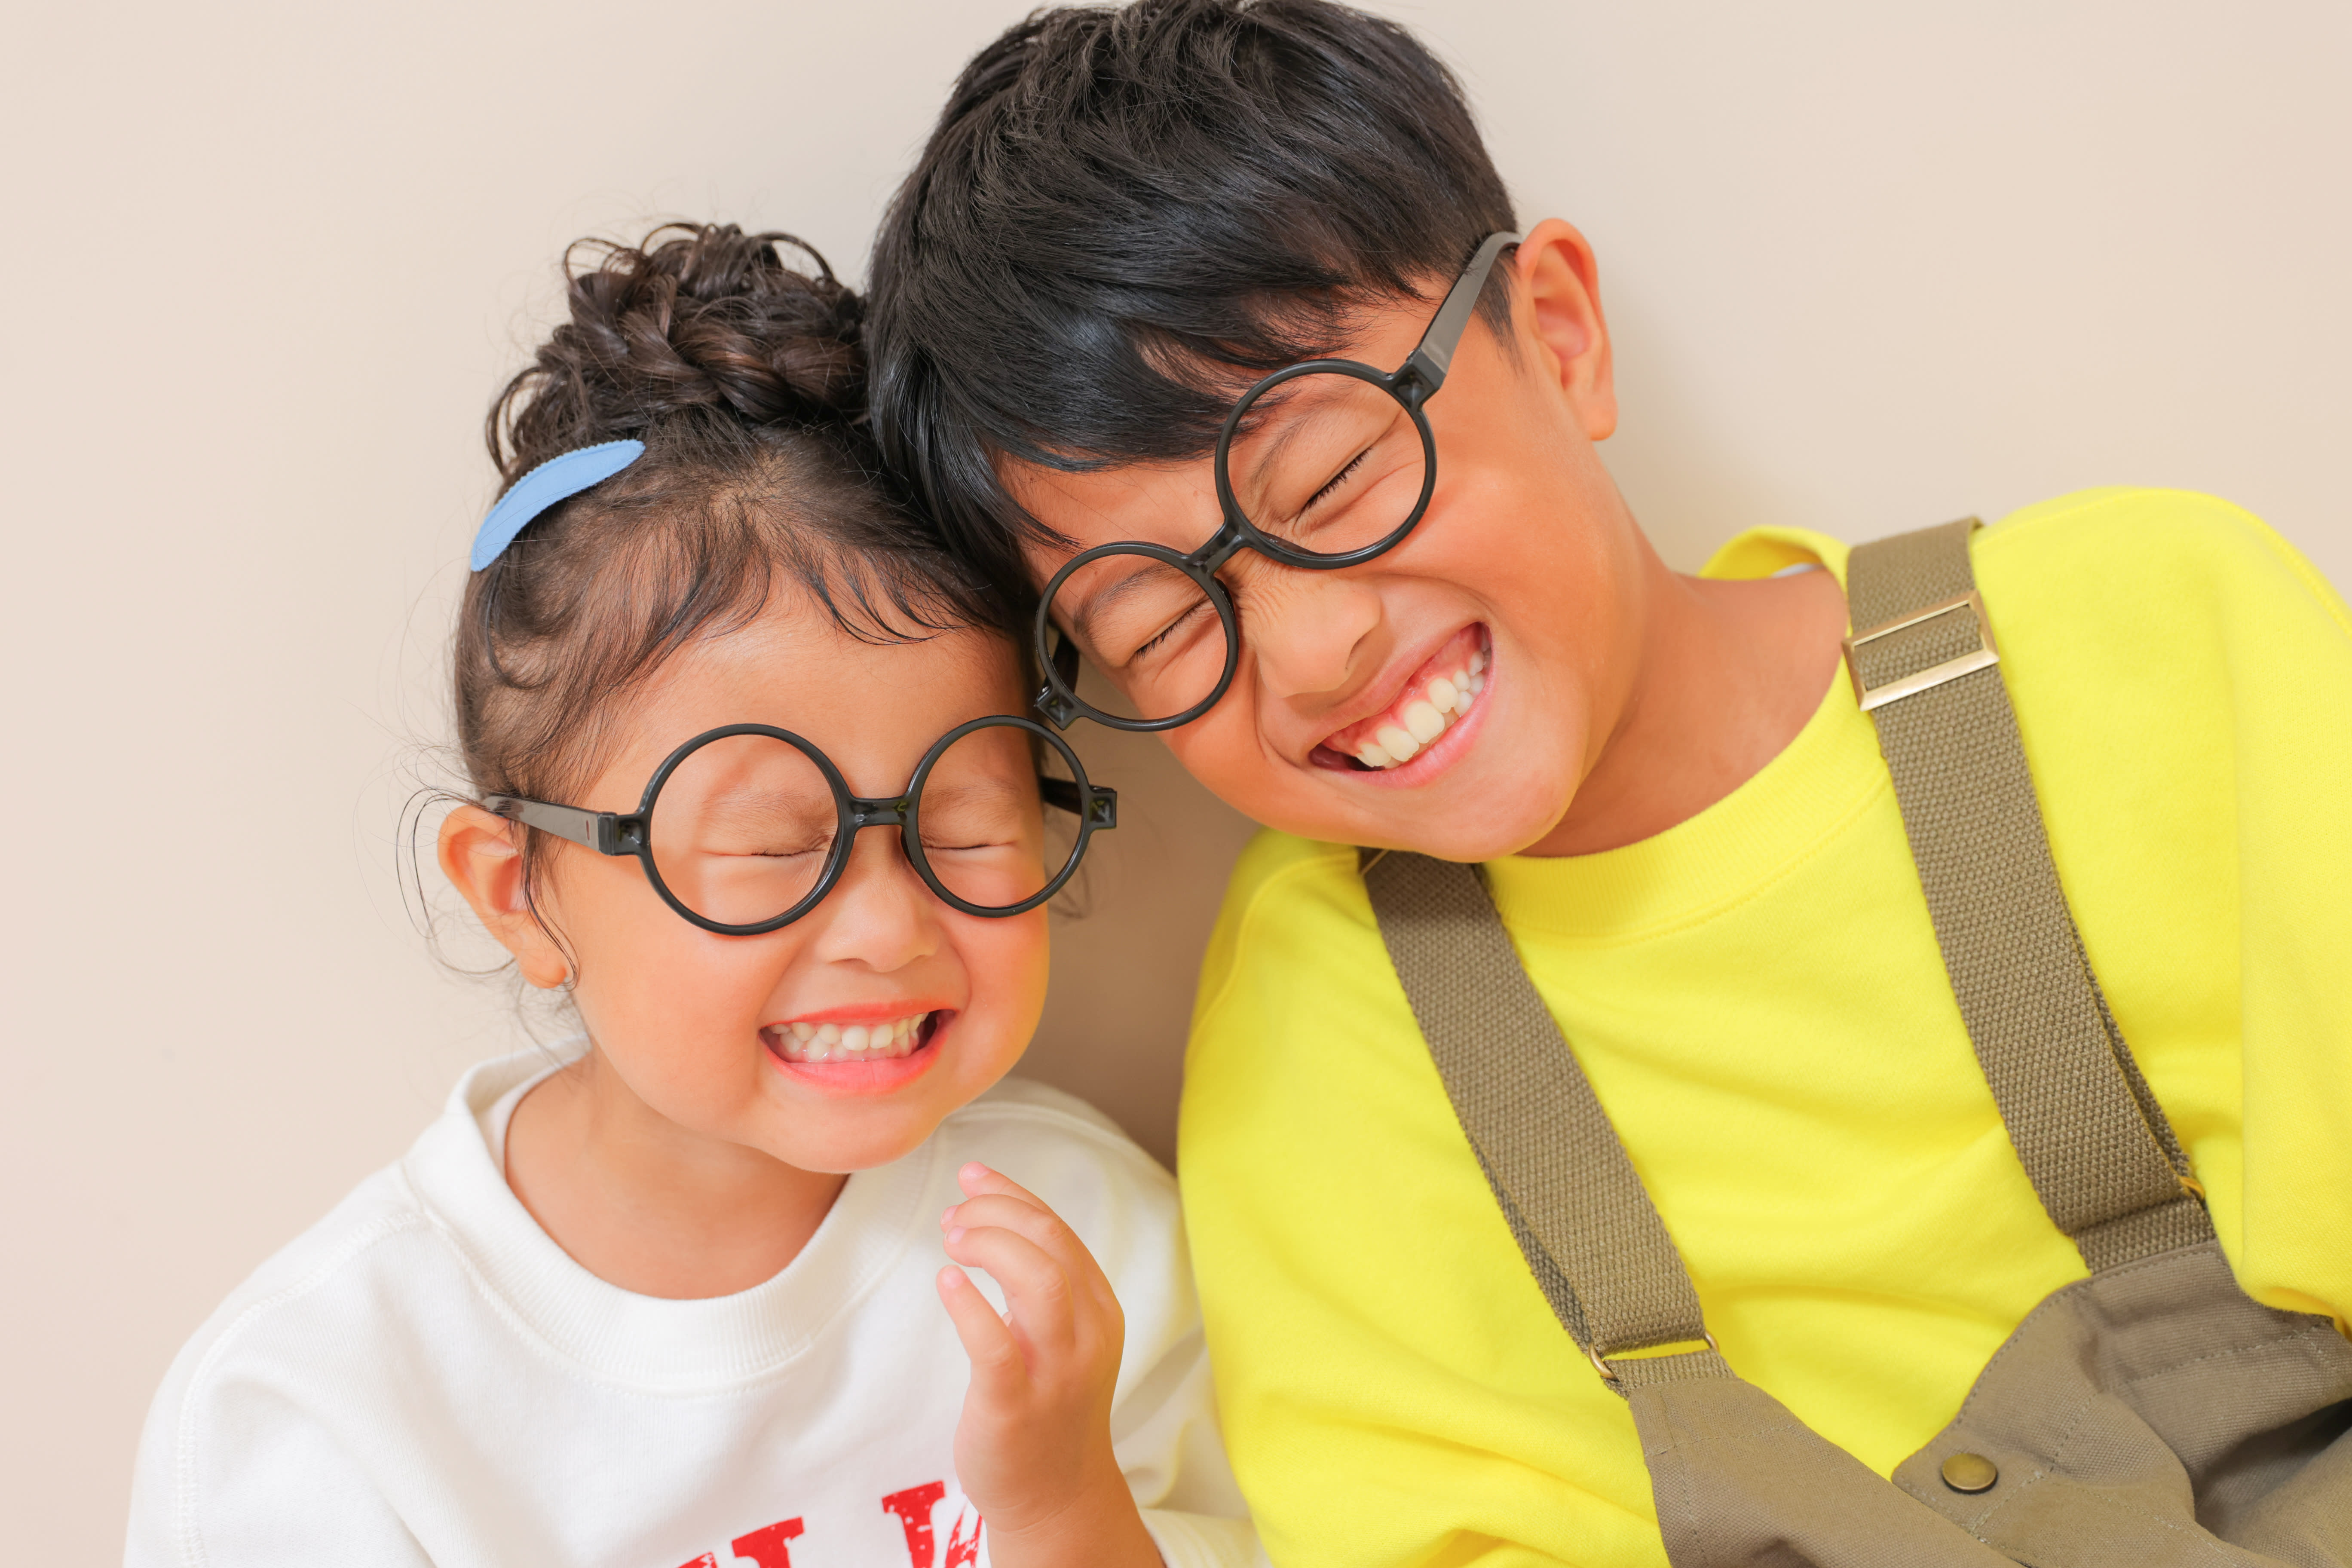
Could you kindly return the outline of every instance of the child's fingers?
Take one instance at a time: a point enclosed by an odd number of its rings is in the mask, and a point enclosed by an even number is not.
[[[1074,1231],[1048,1208],[1006,1195],[985,1195],[967,1200],[948,1212],[946,1226],[969,1229],[996,1226],[1019,1234],[1054,1258],[1075,1285],[1108,1295],[1109,1287],[1092,1255]]]
[[[956,1227],[947,1237],[948,1255],[959,1263],[985,1269],[1003,1289],[1015,1337],[1034,1349],[1054,1355],[1065,1354],[1076,1339],[1076,1309],[1071,1283],[1055,1258],[1025,1237],[1005,1227]]]
[[[1080,1237],[1049,1206],[990,1168],[973,1162],[963,1167],[959,1178],[975,1195],[948,1210],[942,1220],[944,1227],[997,1226],[1020,1233],[1056,1259],[1075,1285],[1115,1313],[1117,1298],[1100,1267]]]
[[[1001,1194],[1010,1196],[1050,1212],[1050,1206],[1005,1175],[978,1162],[969,1162],[960,1168],[958,1174],[959,1184],[968,1196],[976,1197],[984,1194]]]
[[[973,1387],[991,1402],[1010,1403],[1018,1398],[1026,1383],[1026,1367],[1019,1347],[1003,1319],[961,1268],[950,1265],[940,1271],[936,1281],[938,1291],[972,1368]]]

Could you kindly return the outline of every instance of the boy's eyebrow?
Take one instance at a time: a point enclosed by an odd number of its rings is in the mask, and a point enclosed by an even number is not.
[[[1285,410],[1297,395],[1290,387],[1283,387],[1261,399],[1252,413],[1263,412],[1265,417],[1256,427],[1261,432],[1270,424],[1276,426],[1267,443],[1262,448],[1250,452],[1250,469],[1255,473],[1273,465],[1289,444],[1297,439],[1306,422],[1302,418],[1282,418]],[[1235,446],[1244,446],[1255,432],[1238,432]]]
[[[1263,431],[1268,422],[1276,426],[1266,447],[1248,452],[1248,470],[1254,477],[1274,464],[1286,447],[1308,427],[1319,405],[1327,406],[1339,397],[1339,392],[1327,388],[1321,395],[1307,393],[1302,384],[1324,378],[1308,375],[1276,388],[1259,399],[1251,411],[1265,416],[1256,428]],[[1237,434],[1236,447],[1247,442],[1255,431]],[[1304,407],[1292,407],[1303,397],[1307,399]]]
[[[1162,563],[1137,556],[1134,568],[1086,597],[1072,612],[1073,630],[1082,644],[1089,647],[1096,646],[1091,636],[1091,626],[1097,615],[1116,604],[1120,598],[1139,589],[1155,570],[1164,572],[1170,570]]]

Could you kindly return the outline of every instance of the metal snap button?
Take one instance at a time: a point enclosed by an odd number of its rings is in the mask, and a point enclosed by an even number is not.
[[[1991,1460],[1979,1454],[1963,1452],[1950,1455],[1940,1466],[1941,1478],[1948,1488],[1961,1493],[1980,1493],[1991,1488],[1999,1479],[1999,1469]]]

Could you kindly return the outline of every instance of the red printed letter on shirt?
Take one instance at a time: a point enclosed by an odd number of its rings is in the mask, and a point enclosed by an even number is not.
[[[730,1544],[737,1557],[751,1559],[760,1568],[790,1568],[790,1554],[786,1542],[803,1534],[803,1521],[798,1517],[780,1521],[734,1540]]]
[[[937,1550],[932,1511],[946,1494],[943,1481],[936,1481],[886,1496],[881,1501],[882,1510],[898,1517],[902,1524],[911,1568],[935,1568]]]
[[[960,1516],[950,1531],[944,1568],[976,1568],[985,1521],[975,1511],[970,1515],[971,1532],[968,1538],[961,1534],[963,1519]]]

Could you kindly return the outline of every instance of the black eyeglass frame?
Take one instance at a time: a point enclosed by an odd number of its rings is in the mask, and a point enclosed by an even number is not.
[[[923,755],[904,792],[888,797],[856,797],[831,759],[812,742],[783,729],[759,723],[736,723],[704,731],[681,744],[655,770],[634,813],[603,812],[500,795],[484,797],[482,808],[606,856],[636,858],[649,883],[673,911],[701,929],[723,935],[762,935],[803,918],[833,890],[844,874],[857,834],[870,827],[897,826],[908,861],[934,895],[954,909],[982,918],[1009,918],[1044,904],[1076,873],[1093,833],[1117,826],[1117,790],[1091,784],[1076,752],[1060,735],[1027,718],[992,714],[964,722],[941,736]],[[689,908],[667,887],[656,862],[652,836],[653,814],[663,785],[691,755],[709,743],[747,734],[787,742],[811,761],[825,780],[837,805],[837,831],[826,863],[812,890],[782,914],[756,923],[731,924],[712,920]],[[949,890],[930,867],[920,842],[920,798],[929,774],[949,748],[966,736],[991,726],[1023,729],[1052,747],[1071,771],[1068,780],[1041,774],[1038,781],[1045,805],[1073,813],[1078,818],[1078,836],[1066,863],[1040,891],[1013,906],[974,905]]]
[[[1034,704],[1057,729],[1066,730],[1080,717],[1128,732],[1160,732],[1194,721],[1223,699],[1237,670],[1241,637],[1231,595],[1214,574],[1244,548],[1300,571],[1329,571],[1361,564],[1394,549],[1419,523],[1433,497],[1436,475],[1436,443],[1422,406],[1440,390],[1496,260],[1522,236],[1498,230],[1486,237],[1442,301],[1417,345],[1396,370],[1388,373],[1359,361],[1328,357],[1280,368],[1255,384],[1238,399],[1221,429],[1214,450],[1214,479],[1223,521],[1207,542],[1189,552],[1142,541],[1114,542],[1077,553],[1051,577],[1039,597],[1034,624],[1035,652],[1046,679]],[[1244,513],[1230,481],[1230,447],[1249,409],[1267,393],[1294,379],[1315,374],[1338,374],[1360,379],[1391,395],[1410,416],[1419,434],[1424,456],[1424,477],[1419,496],[1407,518],[1386,537],[1352,551],[1329,554],[1302,551],[1259,530]],[[1177,715],[1155,720],[1130,719],[1107,712],[1076,696],[1078,653],[1075,641],[1058,635],[1048,615],[1055,594],[1072,574],[1092,563],[1117,554],[1145,556],[1181,572],[1201,588],[1223,622],[1226,651],[1223,671],[1208,697]]]

